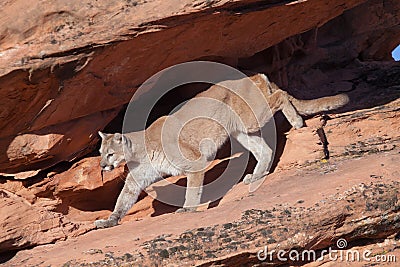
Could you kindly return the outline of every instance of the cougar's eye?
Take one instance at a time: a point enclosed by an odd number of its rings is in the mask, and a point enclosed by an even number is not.
[[[107,156],[107,158],[111,158],[114,154],[115,153],[109,153]]]

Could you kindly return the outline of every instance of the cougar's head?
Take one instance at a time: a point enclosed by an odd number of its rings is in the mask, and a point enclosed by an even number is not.
[[[125,158],[123,150],[128,141],[126,137],[122,134],[118,133],[113,134],[109,134],[103,133],[99,131],[99,134],[102,139],[101,146],[99,151],[101,156],[100,166],[102,170],[109,171],[119,166],[123,162],[125,161]]]

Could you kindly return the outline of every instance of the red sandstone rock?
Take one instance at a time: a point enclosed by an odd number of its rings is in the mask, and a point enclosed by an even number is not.
[[[399,158],[397,150],[345,160],[341,159],[331,161],[323,166],[314,165],[297,170],[293,169],[271,174],[259,189],[250,194],[246,185],[238,183],[217,207],[201,212],[185,214],[164,213],[155,217],[144,216],[138,220],[124,220],[120,226],[103,230],[97,230],[76,238],[43,247],[39,246],[29,251],[21,251],[7,263],[9,267],[23,264],[61,265],[68,262],[73,266],[92,262],[93,266],[99,265],[111,257],[119,263],[138,265],[162,265],[178,263],[184,266],[190,266],[202,264],[230,266],[238,263],[251,265],[257,263],[256,253],[266,245],[271,249],[279,248],[287,251],[291,249],[323,249],[334,245],[337,239],[344,237],[350,243],[360,238],[374,240],[393,236],[398,230],[398,177],[397,163]],[[145,202],[139,203],[142,209],[146,209]],[[169,257],[163,257],[165,249],[168,253]],[[149,201],[153,208],[159,208]],[[382,213],[386,219],[382,221]],[[124,257],[127,252],[129,257]]]
[[[54,242],[58,240],[63,240],[70,236],[74,236],[82,234],[93,228],[93,224],[75,223],[71,222],[61,214],[52,212],[43,207],[39,207],[30,203],[25,199],[1,188],[0,193],[0,227],[2,230],[0,236],[0,252],[9,252],[14,249],[19,249]]]
[[[73,258],[79,263],[105,259],[104,255],[95,251],[134,254],[145,246],[144,242],[164,233],[178,237],[187,229],[233,223],[247,210],[255,208],[265,210],[274,207],[283,214],[282,221],[272,221],[273,225],[286,225],[293,234],[299,232],[314,236],[314,240],[299,237],[300,246],[322,248],[333,243],[335,238],[354,232],[350,239],[388,237],[398,229],[397,214],[389,200],[398,196],[389,187],[397,188],[398,134],[400,130],[398,80],[400,73],[398,64],[375,61],[390,59],[390,51],[399,43],[400,1],[339,0],[282,2],[230,1],[152,1],[73,2],[64,3],[51,1],[26,4],[23,0],[6,3],[0,13],[0,172],[19,180],[0,178],[0,253],[70,239],[66,242],[33,249],[33,259],[26,250],[7,263],[11,267],[42,262],[60,265]],[[350,104],[331,117],[324,128],[329,142],[330,161],[322,163],[322,149],[315,131],[320,118],[308,118],[306,128],[288,131],[287,124],[277,116],[279,142],[275,169],[262,186],[252,195],[242,183],[237,185],[212,209],[192,215],[173,215],[174,208],[143,194],[119,227],[94,232],[76,239],[72,237],[92,229],[94,220],[110,214],[123,183],[123,168],[101,175],[98,157],[80,158],[97,148],[97,130],[103,129],[129,100],[136,88],[151,75],[170,65],[195,59],[214,60],[247,69],[266,72],[271,79],[299,98],[311,98],[347,91],[351,99]],[[368,203],[360,194],[351,207],[353,212],[346,211],[347,201],[331,200],[336,192],[345,196],[356,186],[377,182],[385,185],[384,196],[390,215],[387,226],[381,227],[383,209],[368,210],[372,223],[363,217],[365,205],[379,205],[380,198]],[[192,263],[189,258],[200,254],[206,264],[217,264],[220,259],[227,264],[237,261],[250,264],[258,245],[251,239],[239,242],[250,247],[216,255],[218,260],[206,258],[199,251],[186,255],[185,262]],[[298,224],[292,224],[285,209],[300,207],[299,199],[309,210],[296,210]],[[161,251],[142,251],[146,256],[141,263],[151,264],[158,263],[152,257]],[[253,235],[252,229],[267,231],[255,223],[239,231]],[[354,227],[351,220],[357,220],[368,225],[366,232]],[[224,164],[220,164],[208,173],[210,179]],[[74,161],[71,167],[55,165],[64,161]],[[312,205],[329,202],[325,210]],[[185,184],[180,176],[168,179]],[[26,16],[13,16],[22,10],[26,11]],[[162,263],[174,263],[177,259],[172,257]],[[379,229],[383,235],[371,233],[371,229]],[[306,231],[300,226],[308,223],[311,228]],[[284,230],[278,227],[277,233],[285,237]],[[290,249],[287,237],[282,244]],[[260,246],[266,238],[258,236]],[[381,192],[374,187],[367,192]],[[204,243],[196,243],[204,250]]]

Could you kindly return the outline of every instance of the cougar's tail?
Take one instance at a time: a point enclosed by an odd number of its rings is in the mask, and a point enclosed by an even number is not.
[[[349,98],[347,94],[340,94],[332,96],[325,97],[309,100],[300,100],[295,98],[287,93],[286,93],[290,101],[294,106],[300,115],[311,115],[326,111],[333,110],[341,107],[345,105],[349,102]],[[266,95],[270,95],[274,92],[281,89],[274,83],[269,81],[266,75],[260,74],[254,77],[253,81],[257,83],[258,79],[264,80],[265,85],[261,88],[265,88],[263,93]]]
[[[299,114],[304,115],[311,115],[319,113],[325,111],[333,110],[346,105],[349,101],[349,97],[345,94],[338,94],[338,95],[319,98],[311,100],[300,100],[293,97],[289,96],[291,102],[299,113]]]

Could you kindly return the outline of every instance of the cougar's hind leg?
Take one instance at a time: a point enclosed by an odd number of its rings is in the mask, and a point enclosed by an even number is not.
[[[275,103],[278,107],[277,109],[282,111],[284,115],[292,126],[296,129],[298,129],[304,126],[304,122],[302,118],[296,110],[292,103],[290,101],[288,97],[287,93],[281,90],[276,90],[269,98],[269,102],[271,103]]]
[[[260,132],[247,134],[249,133],[238,132],[234,136],[239,143],[253,154],[257,161],[257,164],[254,169],[253,174],[247,174],[243,181],[245,184],[249,184],[262,178],[268,174],[268,169],[272,160],[273,152],[272,150],[264,140],[261,136]]]
[[[176,212],[181,213],[179,212],[195,211],[197,207],[200,203],[202,194],[204,177],[204,171],[199,172],[188,173],[187,176],[187,187],[186,189],[185,200],[183,208],[178,209]]]

